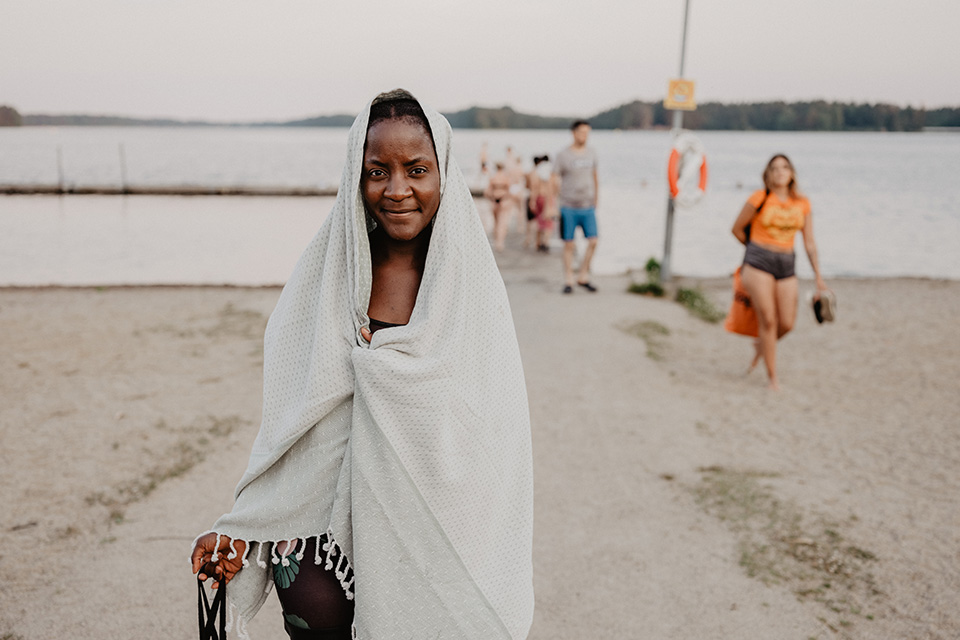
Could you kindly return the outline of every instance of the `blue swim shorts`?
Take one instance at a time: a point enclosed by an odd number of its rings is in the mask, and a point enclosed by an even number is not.
[[[573,241],[575,232],[577,226],[581,227],[586,238],[593,238],[597,237],[597,226],[594,208],[575,209],[573,208],[561,207],[560,212],[560,233],[563,240],[567,242]]]

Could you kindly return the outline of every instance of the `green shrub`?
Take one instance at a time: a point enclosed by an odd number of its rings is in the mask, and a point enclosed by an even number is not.
[[[645,265],[644,269],[647,274],[648,282],[659,282],[660,279],[661,267],[660,263],[652,256]]]
[[[628,292],[644,295],[659,297],[664,296],[664,290],[659,281],[661,268],[660,264],[655,258],[651,257],[647,262],[644,267],[647,277],[647,283],[632,283],[628,288]]]
[[[632,283],[628,288],[629,292],[643,295],[647,295],[656,297],[660,297],[664,296],[664,290],[662,286],[655,282],[649,282],[645,283]]]

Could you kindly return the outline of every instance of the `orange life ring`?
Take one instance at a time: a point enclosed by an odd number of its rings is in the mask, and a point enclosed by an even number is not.
[[[689,133],[679,135],[671,152],[668,164],[668,179],[671,197],[677,198],[679,191],[679,167],[681,158],[687,151],[700,152],[702,160],[699,169],[700,173],[698,187],[699,192],[698,196],[705,192],[708,178],[708,166],[706,157],[698,140]]]

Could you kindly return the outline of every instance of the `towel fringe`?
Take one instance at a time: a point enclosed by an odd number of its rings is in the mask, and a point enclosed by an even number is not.
[[[294,549],[295,550],[297,539],[292,539],[285,542],[285,548],[280,560],[281,566],[286,567],[290,566],[290,562],[288,556],[293,554]]]
[[[219,554],[218,552],[220,545],[222,534],[218,533],[216,535],[215,545],[210,561],[213,563],[217,563],[219,559]]]
[[[327,560],[325,566],[329,571],[333,566],[331,557],[336,555],[337,559],[335,574],[339,581],[347,599],[353,601],[355,596],[354,587],[354,581],[355,575],[349,561],[341,548],[336,541],[332,529],[328,529],[326,533],[327,541],[324,547],[327,552]]]
[[[244,552],[242,558],[242,567],[246,568],[249,566],[249,562],[248,558],[251,548],[251,543],[246,543]]]
[[[325,557],[324,566],[325,570],[331,570],[333,567],[331,556],[333,552],[334,545],[332,537],[330,537],[327,542],[323,544],[323,548],[326,553]],[[318,540],[319,543],[319,537]]]
[[[355,575],[349,560],[334,538],[333,530],[329,529],[323,534],[285,540],[254,542],[247,541],[241,558],[242,567],[247,568],[250,564],[249,558],[252,546],[256,543],[257,549],[255,562],[262,569],[268,569],[272,565],[290,566],[289,556],[294,555],[299,562],[305,555],[308,539],[315,538],[314,564],[323,565],[326,570],[333,571],[341,586],[347,599],[351,601],[355,599]],[[242,640],[249,639],[242,616],[232,610],[236,608],[231,604],[228,626],[235,620],[237,633]],[[235,545],[235,541],[232,537],[229,544],[230,552],[226,555],[226,559],[234,559],[240,555]],[[216,546],[218,550],[224,534],[217,532],[210,532],[216,534]],[[216,562],[220,557],[215,549],[210,560]],[[268,579],[265,591],[269,592],[273,585],[273,581]],[[286,553],[281,555],[278,548],[282,542],[285,546]],[[267,558],[263,558],[265,546]]]

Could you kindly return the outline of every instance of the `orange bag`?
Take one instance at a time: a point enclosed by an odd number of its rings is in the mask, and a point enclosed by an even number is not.
[[[733,278],[733,300],[723,328],[730,332],[753,337],[758,337],[758,323],[755,311],[748,295],[742,285],[741,274],[742,265],[735,270]]]

